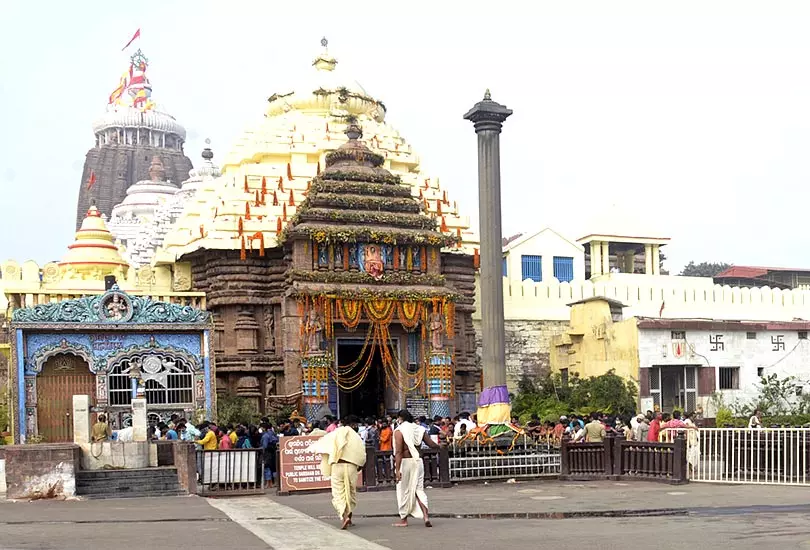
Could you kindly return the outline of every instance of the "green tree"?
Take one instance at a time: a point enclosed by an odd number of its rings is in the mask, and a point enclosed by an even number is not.
[[[702,262],[697,264],[693,261],[690,261],[683,269],[679,275],[681,276],[700,277],[713,277],[729,268],[730,264],[722,262]]]
[[[572,373],[564,385],[559,372],[534,382],[525,378],[519,384],[519,390],[512,403],[514,414],[525,421],[532,413],[545,420],[553,420],[564,414],[573,413],[583,415],[598,411],[610,414],[626,416],[635,413],[637,392],[635,384],[617,375],[612,371],[596,377],[580,378],[577,373]]]
[[[255,423],[259,417],[255,407],[254,402],[242,397],[228,396],[226,397],[221,397],[217,399],[217,423],[221,426],[226,426],[230,424],[246,424]]]

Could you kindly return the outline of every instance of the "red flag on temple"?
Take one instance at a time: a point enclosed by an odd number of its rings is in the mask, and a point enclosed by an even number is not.
[[[292,188],[290,191],[289,198],[289,205],[291,206],[295,206],[295,201],[294,196]]]
[[[277,230],[276,228],[277,233],[280,233],[282,230],[282,222],[281,218],[277,218]]]
[[[446,223],[446,220],[444,216],[442,216],[441,221],[440,231],[442,232],[446,232],[448,231],[448,227]]]
[[[278,206],[279,205],[277,193],[275,190],[273,193],[273,204],[274,206]]]
[[[285,202],[283,205],[283,220],[286,221],[287,219],[287,206]]]
[[[96,181],[96,176],[94,171],[92,169],[87,184],[87,190],[90,190],[95,184],[97,180]]]
[[[248,179],[247,175],[245,175],[244,180],[244,190],[245,192],[249,192],[249,188]]]
[[[245,205],[245,218],[246,220],[250,220],[251,219],[251,215],[249,202],[246,202]]]
[[[290,163],[287,163],[287,177],[288,181],[291,181],[293,179],[291,170],[291,166]]]
[[[138,28],[132,37],[122,49],[121,51],[123,51],[127,49],[136,39],[140,37],[141,30]]]

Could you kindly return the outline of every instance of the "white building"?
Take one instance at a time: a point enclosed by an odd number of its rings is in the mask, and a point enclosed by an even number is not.
[[[810,385],[810,342],[808,338],[810,321],[762,322],[639,318],[638,326],[639,392],[642,410],[653,410],[655,405],[666,411],[679,410],[695,410],[699,405],[707,417],[715,417],[717,400],[711,398],[716,393],[726,405],[736,402],[749,404],[757,396],[761,377],[776,374],[780,380],[792,375],[800,385]]]
[[[503,250],[503,258],[504,276],[510,281],[519,283],[527,279],[536,282],[551,281],[566,282],[585,279],[585,256],[583,247],[550,228],[546,228],[533,234],[521,235],[507,244]]]

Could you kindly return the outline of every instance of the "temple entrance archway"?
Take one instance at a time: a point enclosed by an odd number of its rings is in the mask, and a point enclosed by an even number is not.
[[[386,376],[379,348],[365,347],[363,339],[347,338],[338,338],[336,342],[336,354],[337,364],[343,366],[355,364],[357,365],[347,373],[340,369],[340,373],[355,378],[365,371],[360,380],[343,381],[339,383],[331,375],[329,386],[329,408],[340,416],[355,415],[362,418],[383,416],[386,412],[386,403],[397,399],[396,390],[386,385]],[[389,343],[392,355],[398,353],[398,343],[394,340]],[[365,367],[370,359],[367,370]]]
[[[41,372],[37,377],[37,419],[38,433],[47,442],[73,442],[73,395],[89,395],[93,405],[96,399],[96,377],[91,371],[88,364],[84,359],[72,354],[67,353],[55,355],[46,360]]]

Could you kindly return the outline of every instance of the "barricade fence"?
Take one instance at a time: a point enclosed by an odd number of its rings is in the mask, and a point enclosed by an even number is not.
[[[575,443],[566,438],[561,443],[561,472],[560,479],[573,480],[621,479],[628,480],[645,480],[658,481],[676,484],[688,482],[686,467],[686,440],[683,434],[676,434],[671,442],[652,442],[628,441],[624,437],[608,434],[601,443]]]
[[[263,459],[263,449],[230,449],[228,450],[203,450],[197,451],[198,494],[205,496],[259,494],[264,492]]]
[[[699,430],[676,430],[686,434],[688,474],[691,480],[698,482],[810,486],[810,428],[703,428]]]
[[[560,451],[547,441],[538,441],[526,435],[519,435],[511,439],[504,438],[498,442],[482,443],[476,440],[453,442],[449,448],[449,459],[450,479],[454,482],[463,481],[492,480],[518,478],[535,478],[547,476],[558,476],[560,472]]]

